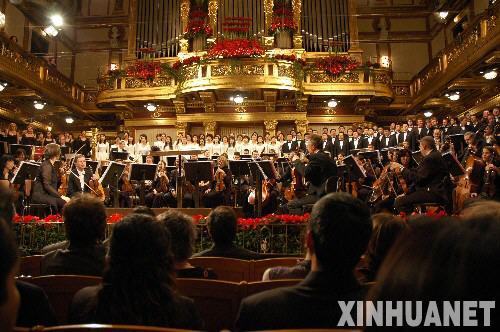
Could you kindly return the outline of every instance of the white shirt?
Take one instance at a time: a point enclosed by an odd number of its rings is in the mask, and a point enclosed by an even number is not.
[[[85,170],[80,171],[80,170],[77,169],[77,170],[79,177],[81,188],[82,191],[84,191],[85,187],[85,177],[84,179],[85,174]]]

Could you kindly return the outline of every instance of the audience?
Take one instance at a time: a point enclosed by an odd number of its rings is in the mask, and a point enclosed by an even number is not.
[[[194,257],[223,257],[247,260],[258,259],[259,255],[256,253],[246,249],[237,247],[234,243],[236,237],[237,225],[237,217],[235,212],[232,208],[225,206],[219,206],[211,211],[208,217],[208,229],[214,244],[211,248],[194,255]]]
[[[365,250],[372,231],[372,227],[368,207],[360,201],[345,193],[334,193],[321,198],[314,206],[311,214],[306,242],[311,254],[311,271],[304,281],[293,287],[275,289],[250,296],[242,301],[236,323],[236,327],[240,330],[252,330],[306,328],[335,328],[342,313],[336,301],[361,300],[364,296],[364,290],[354,277],[353,270],[361,255]]]
[[[160,214],[158,217],[159,222],[167,229],[171,236],[171,245],[175,266],[176,274],[178,278],[195,278],[216,279],[217,277],[213,270],[200,267],[196,267],[191,265],[188,260],[193,255],[194,244],[196,236],[196,231],[193,223],[192,218],[180,212],[173,210]]]
[[[124,218],[121,222],[116,224],[113,230],[108,257],[108,265],[101,285],[82,289],[74,297],[70,311],[70,321],[74,323],[95,323],[145,325],[191,329],[202,329],[201,319],[192,300],[178,295],[175,288],[175,278],[174,263],[170,249],[170,236],[164,227],[150,216],[142,214],[133,214]]]
[[[12,331],[16,323],[17,314],[20,303],[20,295],[16,287],[15,278],[18,268],[18,259],[17,248],[11,230],[3,220],[0,220],[0,331],[8,332]]]
[[[306,257],[302,260],[298,260],[296,265],[291,267],[285,266],[278,266],[266,269],[263,274],[262,281],[276,280],[287,279],[302,279],[306,277],[309,273],[311,269],[311,254],[309,250],[306,245]]]
[[[65,205],[62,215],[65,227],[66,235],[68,242],[67,248],[61,249],[57,249],[44,255],[41,265],[41,271],[43,275],[52,274],[75,274],[82,275],[101,276],[104,268],[105,248],[102,242],[104,235],[106,224],[106,212],[103,203],[97,198],[87,194],[76,196]]]

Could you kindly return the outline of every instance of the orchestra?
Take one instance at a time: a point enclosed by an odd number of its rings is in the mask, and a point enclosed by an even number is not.
[[[419,204],[438,204],[450,211],[459,211],[467,199],[498,199],[499,165],[498,148],[499,118],[488,114],[482,120],[475,116],[444,119],[440,126],[436,118],[409,120],[405,123],[392,123],[388,126],[322,128],[322,132],[312,128],[303,133],[295,131],[259,134],[254,133],[223,136],[210,134],[193,135],[180,133],[175,140],[164,134],[156,134],[156,141],[150,144],[146,135],[141,133],[136,144],[131,133],[121,133],[110,144],[102,133],[93,147],[83,131],[75,141],[68,133],[44,136],[45,147],[35,148],[37,134],[31,125],[21,135],[13,123],[0,133],[0,139],[9,144],[29,143],[33,148],[28,151],[16,147],[12,157],[6,153],[2,158],[2,180],[11,181],[23,161],[36,160],[40,166],[39,175],[34,179],[32,201],[49,204],[55,212],[59,212],[70,197],[82,192],[98,195],[110,207],[116,204],[112,198],[117,191],[119,207],[131,207],[141,204],[156,208],[178,206],[178,185],[182,186],[182,207],[215,207],[221,205],[241,206],[247,215],[256,215],[256,199],[261,199],[262,214],[277,213],[303,213],[305,206],[312,204],[327,192],[344,191],[370,204],[374,212],[410,212]],[[230,164],[232,160],[258,164],[271,163],[274,174],[257,185],[257,175],[250,172],[234,174]],[[98,180],[111,160],[126,164],[124,172],[120,175],[117,188],[110,185],[103,188]],[[207,181],[194,181],[185,177],[185,163],[212,162],[212,173]],[[130,164],[143,162],[157,165],[156,177],[141,182],[130,178]],[[86,167],[91,155],[99,162],[96,170]],[[61,146],[70,148],[79,154],[61,156]],[[161,153],[168,151],[181,155],[181,168],[177,156],[174,160]],[[458,174],[452,175],[452,167],[459,168]],[[262,193],[256,194],[256,187],[262,188]],[[457,160],[456,165],[452,165],[449,160]],[[454,158],[445,160],[447,154]]]

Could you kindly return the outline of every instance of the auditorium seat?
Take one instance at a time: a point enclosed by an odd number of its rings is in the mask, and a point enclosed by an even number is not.
[[[260,281],[247,283],[245,289],[246,287],[245,297],[265,291],[276,288],[294,286],[302,281],[302,279],[281,279],[283,280]]]
[[[40,327],[42,326],[31,328],[33,329],[16,327],[14,332],[117,332],[121,331],[138,332],[175,332],[192,331],[190,330],[186,330],[169,328],[155,327],[146,326],[126,325],[112,325],[90,324],[84,324],[80,325],[67,325],[52,327]]]
[[[199,279],[177,279],[177,283],[180,293],[194,300],[197,307],[205,323],[205,328],[209,331],[219,331],[222,329],[231,329],[237,314],[241,300],[245,294],[245,287],[246,283],[238,283],[226,281]]]
[[[301,258],[297,257],[285,257],[281,258],[277,258],[265,259],[257,260],[253,261],[253,274],[252,278],[247,281],[261,281],[263,275],[265,271],[269,268],[280,266],[286,266],[288,267],[295,266]]]
[[[216,257],[195,257],[189,259],[189,263],[195,266],[213,269],[217,276],[217,279],[221,280],[237,282],[250,280],[251,274],[251,261],[230,258]]]
[[[69,275],[50,275],[48,276],[43,276],[23,279],[23,280],[41,287],[46,293],[50,303],[54,309],[58,322],[62,324],[66,323],[68,319],[69,307],[76,292],[85,287],[98,285],[101,281],[100,277]]]
[[[30,256],[20,257],[20,269],[19,274],[20,276],[31,277],[37,277],[41,275],[41,263],[43,256],[44,255],[34,255]]]

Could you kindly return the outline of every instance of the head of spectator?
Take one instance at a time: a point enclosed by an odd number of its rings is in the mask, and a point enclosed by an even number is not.
[[[9,225],[11,225],[13,219],[16,212],[14,204],[15,200],[14,192],[4,187],[0,187],[0,219],[7,223]]]
[[[237,218],[236,214],[232,208],[225,206],[219,206],[213,210],[208,216],[208,228],[213,241],[216,247],[227,247],[232,245],[234,240],[236,236],[237,226]]]
[[[18,256],[16,243],[15,243],[12,231],[8,225],[2,220],[0,220],[0,305],[0,331],[4,331],[8,332],[12,331],[16,323],[17,314],[20,303],[20,296],[16,286],[15,277],[18,270]]]
[[[75,197],[68,202],[64,207],[62,214],[66,232],[66,236],[72,247],[84,247],[93,246],[103,239],[106,225],[106,213],[104,205],[98,198],[88,194],[83,194]]]
[[[152,216],[154,219],[156,216],[156,215],[153,209],[149,207],[145,206],[137,206],[131,211],[134,213],[139,214],[143,214]]]
[[[174,260],[177,265],[181,265],[187,263],[187,260],[191,257],[193,253],[196,235],[196,231],[191,217],[178,211],[171,210],[158,215],[158,221],[167,229],[171,236],[171,247]]]
[[[311,253],[312,270],[316,271],[320,270],[325,271],[331,270],[347,272],[345,271],[352,271],[366,249],[369,240],[372,232],[372,226],[368,207],[361,201],[345,193],[332,193],[320,199],[314,206],[310,216],[307,239],[307,246]]]

